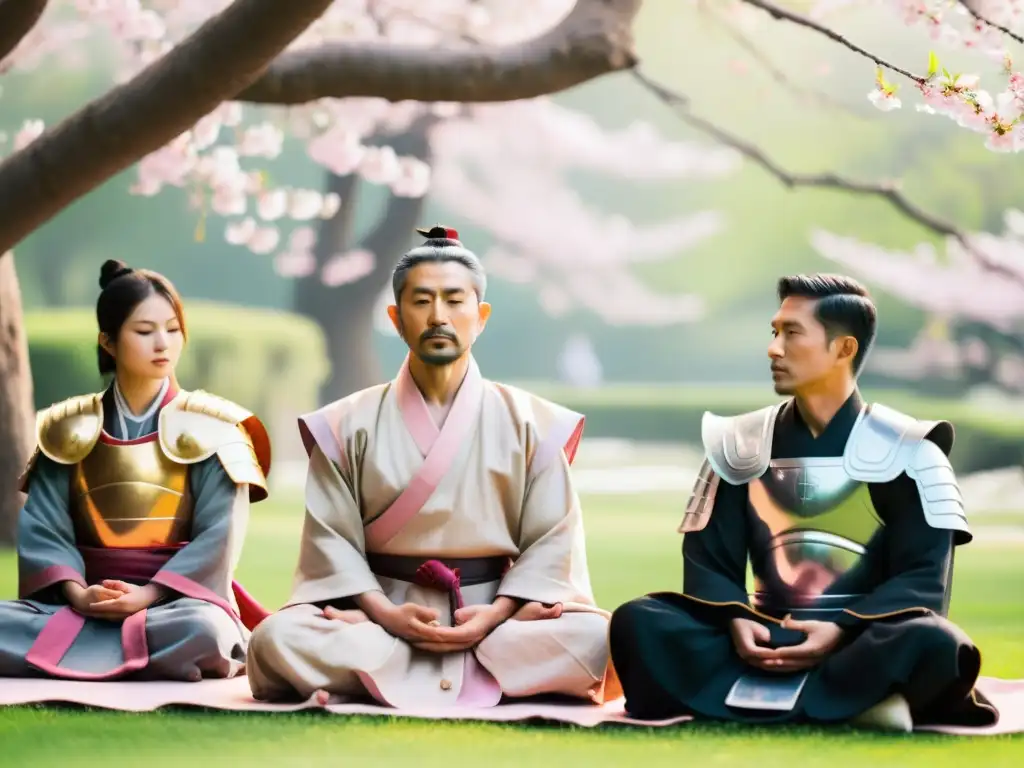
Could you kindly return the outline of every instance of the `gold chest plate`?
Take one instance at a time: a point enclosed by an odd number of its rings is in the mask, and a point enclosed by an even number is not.
[[[844,469],[842,458],[773,459],[766,473],[749,484],[749,509],[751,516],[751,563],[753,574],[753,603],[773,612],[803,613],[840,609],[858,596],[855,570],[871,540],[882,527],[882,522],[873,505],[868,484],[850,478]]]
[[[188,485],[188,466],[170,461],[156,439],[132,444],[112,444],[100,440],[86,458],[75,466],[72,478],[71,511],[77,543],[83,546],[118,548],[156,547],[179,544],[190,540],[193,504]]]

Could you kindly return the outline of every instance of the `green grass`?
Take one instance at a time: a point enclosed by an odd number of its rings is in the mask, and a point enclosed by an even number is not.
[[[974,759],[988,766],[1016,765],[1024,748],[1024,737],[970,739],[918,734],[910,737],[803,728],[769,730],[707,725],[658,730],[611,729],[598,731],[563,727],[400,721],[391,719],[343,718],[316,713],[273,715],[166,711],[144,715],[51,707],[0,708],[0,765],[112,766],[116,765],[177,766],[197,760],[209,765],[307,765],[327,757],[337,764],[449,766],[453,758],[485,756],[489,766],[550,765],[576,759],[590,766],[702,764],[776,766],[861,765],[940,766]],[[678,588],[680,577],[678,522],[683,499],[667,494],[585,497],[590,565],[598,600],[608,609],[647,591]],[[1024,592],[1011,586],[1021,581],[1020,549],[977,545],[963,549],[957,560],[957,579],[952,615],[985,651],[983,674],[1024,679]],[[238,578],[270,607],[286,600],[297,550],[302,510],[300,500],[279,498],[255,508]],[[13,595],[16,579],[13,556],[0,554],[0,597]]]

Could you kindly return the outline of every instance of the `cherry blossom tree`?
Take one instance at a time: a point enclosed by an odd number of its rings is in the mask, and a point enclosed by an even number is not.
[[[717,175],[735,167],[736,153],[663,141],[640,122],[619,133],[604,133],[593,120],[543,99],[470,104],[357,96],[339,100],[330,96],[288,107],[223,102],[181,135],[141,159],[132,193],[152,196],[169,187],[186,189],[199,219],[217,217],[203,229],[222,230],[228,242],[272,258],[279,275],[296,280],[295,308],[317,320],[327,337],[333,372],[323,397],[336,398],[379,379],[372,347],[373,309],[396,259],[407,246],[431,186],[435,200],[495,237],[500,246],[484,258],[491,271],[514,281],[539,281],[542,305],[555,315],[577,305],[599,312],[607,322],[664,323],[694,318],[701,310],[698,296],[664,296],[647,288],[629,269],[633,262],[673,256],[721,228],[722,218],[710,210],[647,229],[636,227],[624,217],[600,214],[567,187],[565,171],[586,170],[638,181]],[[420,3],[392,2],[336,2],[296,43],[295,52],[314,51],[336,39],[354,45],[379,41],[426,52],[451,40],[467,39],[474,49],[528,49],[588,6],[627,7],[624,3],[575,3],[570,0],[534,0],[516,4],[444,0],[424,9]],[[87,0],[75,6],[94,24],[101,21],[119,55],[119,78],[131,77],[175,40],[186,39],[211,10],[205,4],[154,2],[148,4]],[[272,183],[259,164],[280,154],[287,135],[305,141],[310,159],[324,167],[327,179],[321,191]],[[384,186],[391,197],[380,223],[360,242],[353,241],[353,217],[362,184]],[[37,121],[27,121],[14,142],[27,145],[43,128]],[[581,249],[587,255],[589,270],[568,280]],[[263,78],[285,78],[287,58]],[[266,100],[267,85],[256,96],[251,89],[243,97]],[[594,300],[601,293],[615,297],[615,303]]]
[[[66,0],[0,0],[0,73],[23,73],[101,33],[119,55],[115,86],[52,128],[27,115],[0,163],[0,255],[63,208],[121,170],[139,162],[134,194],[153,195],[168,187],[185,188],[201,222],[258,255],[272,255],[280,272],[296,279],[297,306],[341,305],[354,296],[378,298],[388,256],[403,249],[390,233],[411,231],[427,193],[456,202],[469,220],[490,230],[498,246],[486,257],[497,275],[540,282],[547,311],[563,311],[574,303],[602,313],[610,321],[657,323],[684,320],[700,309],[695,298],[658,300],[629,274],[631,262],[673,254],[721,225],[713,211],[641,230],[624,219],[600,215],[566,189],[563,172],[579,167],[629,179],[713,175],[731,161],[723,153],[701,165],[687,149],[636,127],[619,134],[602,133],[582,117],[535,99],[623,69],[691,125],[757,164],[789,187],[812,186],[880,197],[929,230],[952,237],[987,270],[1001,268],[962,231],[909,201],[894,183],[789,172],[758,147],[694,111],[685,96],[665,89],[640,70],[630,30],[642,0],[335,0]],[[1021,75],[1003,46],[1007,38],[1019,42],[1020,0],[884,0],[903,22],[924,27],[939,42],[975,46],[1002,58],[1006,88],[945,71],[937,52],[920,73],[883,59],[826,25],[846,2],[716,1],[707,5],[747,32],[772,20],[800,25],[871,61],[876,73],[868,98],[885,112],[902,105],[901,80],[919,93],[919,106],[980,133],[995,152],[1021,150]],[[0,259],[0,498],[9,499],[14,469],[24,456],[31,419],[24,340],[12,258]],[[287,134],[306,140],[311,159],[327,168],[328,184],[320,190],[278,186],[259,166],[279,152]],[[511,131],[501,110],[507,110],[568,154],[556,160],[525,144],[516,150],[517,165],[482,160],[491,133]],[[549,231],[545,237],[508,226],[495,216],[510,207],[529,215],[539,187],[551,193],[551,207],[576,225],[587,221],[589,236]],[[389,187],[387,213],[365,238],[354,242],[351,225],[359,183]],[[619,167],[584,150],[625,146],[632,141],[645,152],[644,170]],[[596,287],[612,282],[635,297],[632,308],[587,304]],[[595,264],[578,284],[564,280],[566,254],[581,251]],[[0,500],[0,518],[11,520],[12,504]],[[577,148],[573,130],[588,138]],[[284,238],[281,221],[293,230]]]
[[[131,81],[123,82],[54,128],[40,136],[41,125],[28,119],[14,139],[12,150],[0,163],[0,438],[0,543],[13,540],[19,501],[15,482],[26,462],[32,443],[33,408],[31,379],[18,283],[9,248],[63,207],[135,161],[174,138],[226,99],[255,82],[270,62],[331,4],[330,0],[291,0],[286,7],[273,0],[240,0],[210,17],[188,38],[145,67]],[[0,0],[0,74],[37,63],[48,45],[51,52],[66,44],[69,32],[57,23],[52,34],[40,23],[47,15],[46,0]],[[133,21],[122,29],[126,36],[140,42],[156,35],[156,17],[144,15],[139,3],[111,0],[110,6],[122,10],[121,21]],[[81,1],[76,5],[82,13],[96,8]],[[51,12],[68,11],[54,2]]]
[[[279,230],[263,223],[285,213],[293,219],[335,221],[346,211],[340,194],[272,187],[258,169],[244,168],[244,159],[268,157],[280,151],[282,124],[264,119],[261,109],[241,110],[238,103],[289,105],[320,104],[292,115],[299,126],[308,122],[321,136],[335,128],[344,134],[347,115],[357,128],[362,105],[342,99],[383,99],[388,105],[415,100],[433,104],[512,101],[552,93],[636,63],[630,26],[641,0],[591,0],[518,3],[515,16],[500,24],[465,0],[432,0],[428,19],[446,29],[457,23],[469,37],[478,26],[494,29],[490,37],[438,48],[430,43],[438,34],[413,14],[423,12],[423,3],[347,0],[233,0],[78,0],[54,3],[0,0],[0,73],[24,72],[104,29],[120,59],[115,87],[49,130],[28,115],[0,163],[0,255],[65,206],[141,159],[136,194],[152,195],[166,185],[187,188],[201,216],[244,214],[252,204],[260,215],[260,226],[243,218],[230,225],[227,236],[257,252],[271,252],[279,245]],[[0,327],[4,332],[0,352],[0,520],[6,521],[0,540],[11,537],[18,504],[13,482],[28,455],[32,418],[30,377],[13,259],[0,256]],[[375,157],[382,170],[397,162],[403,181],[392,180],[392,193],[407,202],[421,200],[429,173],[413,151],[399,160],[393,148],[380,148]],[[368,258],[358,253],[324,269],[319,285],[348,281]],[[341,142],[358,157],[364,177],[374,160],[358,130]],[[313,241],[301,230],[287,243],[292,254]],[[318,238],[317,247],[335,255],[330,238]]]
[[[307,225],[296,229],[275,258],[279,273],[297,279],[295,308],[315,318],[325,333],[334,369],[323,396],[333,399],[380,380],[371,341],[374,324],[387,331],[380,301],[388,301],[390,274],[421,215],[426,189],[401,172],[404,159],[430,160],[432,199],[458,215],[460,225],[481,227],[493,236],[496,247],[481,255],[490,275],[510,282],[536,284],[542,308],[554,317],[576,308],[592,311],[608,323],[653,325],[687,321],[700,315],[703,306],[698,296],[662,294],[646,286],[631,271],[635,263],[673,257],[721,229],[724,218],[716,211],[702,211],[643,228],[622,216],[600,212],[567,184],[567,173],[582,170],[636,182],[720,176],[736,167],[736,152],[664,141],[642,122],[620,131],[604,131],[589,117],[541,98],[502,104],[461,107],[423,105],[404,111],[402,122],[386,121],[377,125],[379,145],[367,147],[360,159],[337,158],[335,152],[348,152],[340,142],[332,142],[321,157],[321,144],[311,143],[309,153],[328,166],[327,196],[338,195],[343,204],[317,231]],[[351,242],[351,222],[360,182],[390,184],[390,198],[380,221],[360,243]],[[265,226],[248,217],[228,226],[227,237],[235,242]]]
[[[940,258],[930,243],[921,244],[908,253],[893,251],[833,233],[816,230],[810,240],[818,253],[875,286],[926,312],[930,319],[909,349],[877,349],[871,357],[871,368],[898,377],[917,381],[936,377],[957,381],[960,385],[993,384],[1011,392],[1024,393],[1024,213],[1009,209],[1004,216],[1004,231],[1000,234],[936,230],[947,236],[945,258]],[[1016,67],[1008,43],[1024,44],[1024,4],[1016,0],[974,0],[970,2],[883,0],[909,24],[924,27],[941,48],[976,50],[1002,62],[1006,87],[995,95],[984,89],[977,74],[954,74],[939,64],[940,56],[933,52],[925,78],[899,73],[912,80],[919,96],[918,111],[946,116],[958,125],[986,136],[986,147],[996,152],[1018,152],[1024,149],[1024,74]],[[887,81],[880,64],[879,76],[868,98],[885,112],[902,106],[896,87]],[[836,10],[846,2],[823,0],[818,5],[819,16]]]
[[[893,251],[821,230],[812,233],[811,243],[819,253],[871,285],[877,286],[911,306],[923,310],[931,319],[909,349],[878,349],[871,354],[870,368],[898,377],[917,381],[936,376],[965,384],[993,383],[1011,392],[1024,393],[1024,213],[1012,209],[1004,214],[1005,228],[1002,234],[976,233],[970,237],[974,250],[986,254],[985,264],[955,239],[947,241],[945,258],[941,258],[931,244],[921,244],[910,252]]]

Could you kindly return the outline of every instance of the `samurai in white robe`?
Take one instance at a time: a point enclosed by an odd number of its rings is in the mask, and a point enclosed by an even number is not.
[[[361,391],[301,418],[300,427],[309,456],[305,519],[295,587],[287,606],[258,626],[250,641],[247,672],[255,698],[308,697],[318,690],[345,695],[366,695],[390,706],[494,706],[504,697],[559,694],[600,702],[618,686],[608,667],[607,629],[609,614],[596,606],[589,579],[580,504],[570,476],[570,464],[583,431],[584,417],[518,389],[484,380],[473,360],[442,428],[435,426],[405,363],[395,381]],[[325,618],[324,607],[352,608],[350,598],[377,589],[397,605],[410,602],[437,609],[440,623],[449,627],[458,607],[489,603],[498,596],[562,607],[558,619],[504,621],[472,650],[445,654],[421,650],[370,621],[351,623]]]

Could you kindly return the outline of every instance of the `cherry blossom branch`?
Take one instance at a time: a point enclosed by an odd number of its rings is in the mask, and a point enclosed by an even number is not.
[[[953,238],[984,267],[991,272],[1004,276],[1024,285],[1024,276],[992,259],[975,247],[966,233],[949,223],[925,211],[907,199],[898,189],[898,181],[878,182],[874,183],[847,179],[833,172],[810,174],[794,173],[786,170],[756,145],[732,134],[714,123],[693,113],[688,98],[652,80],[637,68],[630,73],[640,84],[673,109],[683,121],[722,144],[733,149],[765,170],[788,188],[809,187],[840,190],[857,195],[877,197],[885,200],[908,218],[935,233]]]
[[[444,49],[382,43],[337,43],[306,50],[289,51],[276,59],[259,79],[235,98],[240,101],[281,104],[300,104],[326,97],[340,98],[362,96],[383,98],[389,101],[486,102],[513,101],[558,92],[611,72],[628,69],[636,64],[632,26],[642,0],[578,0],[567,16],[549,31],[529,41],[516,45],[463,47]]]
[[[763,69],[777,84],[800,98],[809,100],[831,108],[835,108],[859,117],[859,113],[827,94],[795,82],[777,65],[747,36],[718,12],[709,8],[708,4],[701,0],[699,4],[699,10],[727,33],[732,40],[757,61]]]
[[[0,254],[7,250],[72,202],[149,153],[162,147],[253,81],[273,58],[325,11],[332,0],[236,0],[226,10],[212,17],[170,52],[125,83],[114,88],[0,163]]]
[[[991,20],[975,9],[973,0],[960,0],[960,5],[964,7],[970,15],[978,21],[1003,33],[1019,43],[1024,44],[1024,37],[1008,28]]]
[[[2,62],[18,45],[36,24],[48,5],[48,0],[0,0],[0,73],[3,69]]]
[[[879,57],[854,43],[842,35],[804,15],[784,8],[769,0],[738,0],[741,2],[764,11],[775,19],[789,22],[812,30],[822,35],[881,66],[898,73],[920,85],[925,83],[926,79]]]

